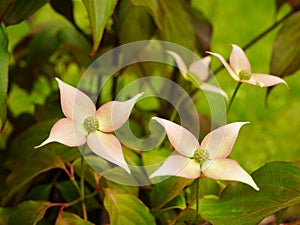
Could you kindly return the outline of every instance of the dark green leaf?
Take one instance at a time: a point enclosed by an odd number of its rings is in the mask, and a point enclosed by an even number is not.
[[[196,48],[195,44],[196,40],[194,30],[189,12],[187,12],[185,2],[182,0],[173,1],[165,0],[130,0],[134,5],[141,6],[146,6],[151,13],[155,21],[157,26],[160,30],[161,38],[164,40],[176,43],[182,46],[186,47],[190,49],[194,49]]]
[[[181,194],[183,190],[190,182],[190,180],[182,178],[175,177],[171,177],[159,183],[155,184],[152,191],[150,197],[153,210],[154,209],[159,209],[161,208],[176,197]]]
[[[179,215],[169,224],[172,225],[183,225],[192,224],[190,225],[202,224],[203,221],[202,220],[199,216],[195,222],[196,216],[196,211],[192,209],[188,208],[179,213]]]
[[[81,218],[75,214],[67,212],[61,211],[63,212],[60,212],[57,218],[55,225],[93,225],[93,223],[86,221]]]
[[[285,3],[289,4],[292,8],[298,8],[300,5],[300,1],[298,0],[276,0],[276,6],[277,12],[281,7],[281,6],[285,4]]]
[[[134,225],[156,225],[155,220],[147,207],[136,197],[132,195],[128,194],[122,194],[115,192],[110,189],[105,189],[105,193],[104,204],[106,210],[108,211],[110,219],[110,225],[123,225],[127,224]]]
[[[11,25],[16,24],[20,22],[28,17],[41,7],[49,1],[47,0],[15,0],[15,3],[8,13],[5,17],[4,21],[6,25]]]
[[[54,168],[58,168],[65,169],[64,163],[60,156],[51,148],[47,149],[46,148],[52,145],[50,144],[46,147],[39,149],[34,149],[34,147],[42,142],[43,136],[47,137],[50,129],[53,122],[47,122],[43,123],[37,124],[28,129],[21,135],[15,140],[10,149],[9,153],[5,166],[12,171],[9,175],[4,186],[5,191],[1,200],[5,203],[18,192],[23,190],[26,185],[34,178],[38,175]]]
[[[75,24],[73,13],[73,2],[70,0],[63,0],[65,1],[57,0],[50,0],[50,3],[53,8],[59,13],[68,19],[71,23]]]
[[[6,97],[8,81],[8,72],[9,60],[8,45],[8,41],[6,32],[5,28],[3,24],[0,24],[0,134],[6,120]]]
[[[253,225],[257,224],[266,217],[280,210],[300,203],[300,162],[293,163],[281,162],[275,162],[267,164],[255,172],[253,173],[253,177],[260,189],[260,191],[256,191],[247,185],[240,183],[227,187],[219,200],[202,199],[200,202],[200,213],[203,218],[216,225],[228,224],[235,225]]]
[[[40,150],[36,150],[36,153],[31,156],[33,157],[25,161],[22,161],[14,165],[16,166],[8,177],[5,184],[5,191],[3,195],[2,201],[5,203],[14,195],[19,191],[23,191],[24,186],[25,186],[34,178],[38,175],[49,170],[56,168],[60,168],[65,169],[64,164],[61,159],[56,153],[52,151]]]
[[[149,40],[154,32],[154,25],[150,14],[146,7],[140,6],[142,7],[137,7],[132,5],[129,0],[124,0],[120,2],[118,9],[119,18],[118,16],[118,33],[121,44],[141,40]]]
[[[216,181],[210,178],[205,178],[205,177],[200,179],[198,194],[199,197],[202,197],[206,195],[213,195],[218,196],[220,192],[220,188]],[[194,183],[187,188],[185,190],[186,194],[187,202],[190,203],[194,202],[196,198],[197,187],[196,182],[197,184],[197,180],[196,179]]]
[[[21,41],[18,44],[14,49],[14,57],[16,61],[16,67],[14,73],[14,81],[21,87],[27,90],[30,92],[32,88],[33,84],[37,77],[44,75],[51,79],[56,76],[56,72],[54,66],[50,63],[50,58],[54,52],[58,49],[60,42],[60,28],[50,26],[45,28],[39,29],[27,36]]]
[[[84,168],[85,174],[84,173],[85,181],[88,183],[93,187],[96,187],[96,184],[95,173],[98,173],[92,168],[91,168],[89,164],[85,162],[84,164]],[[73,164],[74,169],[75,173],[79,176],[81,176],[81,157],[80,157],[74,161]],[[79,152],[78,149],[77,152]]]
[[[114,11],[114,9],[117,3],[117,0],[83,0],[83,2],[86,8],[88,15],[91,29],[93,38],[93,47],[92,51],[90,55],[94,56],[98,49],[102,38],[103,33],[105,29],[108,19],[110,18]]]
[[[130,0],[130,2],[136,6],[144,6],[148,8],[150,13],[151,13],[156,23],[160,30],[161,28],[162,30],[161,15],[159,11],[159,8],[158,1],[156,0]]]
[[[0,225],[7,225],[8,223],[10,214],[12,213],[14,209],[12,208],[4,208],[0,207]]]
[[[51,194],[52,184],[41,184],[43,185],[38,185],[33,187],[27,194],[25,197],[26,200],[41,200],[45,201],[49,200],[50,194]]]
[[[201,54],[203,55],[207,54],[205,52],[209,50],[210,50],[210,46],[212,33],[212,27],[210,23],[203,15],[200,11],[196,10],[191,10],[191,12],[190,14],[192,22],[194,29],[195,34],[198,41],[196,46]]]
[[[164,206],[161,210],[161,211],[165,210],[174,209],[185,209],[186,207],[186,203],[185,199],[184,194],[180,194]]]
[[[294,73],[300,69],[300,48],[299,44],[300,40],[300,12],[297,12],[287,19],[278,33],[274,42],[271,62],[270,73],[276,75],[283,77]]]
[[[139,187],[137,186],[130,186],[122,184],[119,184],[115,182],[108,180],[106,180],[107,187],[116,191],[120,193],[129,194],[136,196],[138,196],[139,191]]]
[[[22,203],[13,211],[14,212],[10,215],[8,225],[15,225],[19,224],[26,225],[34,225],[43,218],[46,211],[50,206],[51,208],[51,203],[46,201],[26,201]]]
[[[2,0],[0,6],[0,22],[2,22],[5,16],[13,5],[15,0]]]

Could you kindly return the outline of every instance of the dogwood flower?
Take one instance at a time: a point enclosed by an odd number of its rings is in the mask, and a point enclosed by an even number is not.
[[[201,59],[192,63],[187,69],[187,67],[180,55],[172,51],[167,51],[167,53],[171,55],[174,58],[177,65],[180,70],[181,75],[187,80],[191,81],[196,87],[202,90],[219,94],[223,96],[227,99],[228,97],[226,93],[221,89],[217,87],[206,82],[205,82],[209,77],[209,64],[212,58],[208,56]]]
[[[253,73],[251,71],[251,66],[249,61],[244,51],[238,46],[233,44],[232,47],[232,51],[230,55],[230,64],[228,64],[226,60],[219,54],[210,52],[206,52],[217,57],[222,63],[233,79],[238,82],[242,82],[261,87],[267,87],[276,85],[280,83],[283,83],[287,85],[285,81],[279,77],[267,74]]]
[[[142,93],[138,94],[129,100],[124,102],[116,101],[110,101],[103,105],[97,110],[93,102],[86,94],[56,78],[59,86],[62,110],[66,118],[63,118],[56,122],[52,127],[48,138],[38,146],[36,148],[41,147],[51,142],[58,142],[70,147],[80,146],[86,143],[95,154],[125,169],[130,174],[130,170],[123,156],[121,143],[119,141],[114,135],[110,133],[121,127],[128,119],[131,111],[134,105]]]
[[[201,173],[208,177],[215,179],[239,181],[247,184],[251,186],[256,190],[260,190],[250,175],[234,160],[227,158],[230,153],[237,138],[240,128],[248,122],[237,122],[225,125],[214,130],[207,135],[200,144],[195,136],[186,129],[179,125],[170,121],[156,117],[152,118],[163,126],[170,142],[177,152],[169,156],[163,163],[150,177],[151,178],[158,176],[176,176],[194,179],[200,177]]]

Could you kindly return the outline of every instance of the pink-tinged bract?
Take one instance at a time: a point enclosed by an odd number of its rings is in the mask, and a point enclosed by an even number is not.
[[[257,186],[250,175],[234,160],[226,158],[230,153],[237,138],[240,128],[248,122],[238,122],[225,125],[214,130],[205,137],[200,146],[195,136],[186,129],[170,121],[156,117],[152,118],[163,126],[172,145],[179,154],[173,154],[166,159],[162,164],[150,177],[151,178],[158,176],[178,176],[193,179],[199,177],[202,173],[208,177],[216,179],[239,181],[247,184],[251,186],[256,190],[260,190]],[[208,158],[197,159],[196,150],[202,152],[207,152]]]
[[[276,85],[282,83],[287,85],[285,81],[279,77],[277,76],[266,74],[256,73],[252,73],[251,70],[251,66],[248,58],[243,50],[238,46],[233,44],[232,47],[232,51],[230,55],[230,64],[228,64],[221,54],[210,52],[206,52],[212,55],[217,57],[222,63],[230,75],[235,81],[240,82],[246,83],[257,86],[262,87],[268,87]]]
[[[128,119],[132,109],[137,100],[141,97],[142,93],[124,102],[114,101],[109,102],[100,107],[97,111],[93,102],[85,93],[71,86],[56,78],[59,85],[62,111],[66,117],[61,119],[54,124],[47,139],[35,148],[41,147],[51,142],[57,142],[71,147],[80,146],[87,143],[93,153],[125,169],[130,174],[130,170],[124,158],[121,144],[117,138],[112,134],[106,132],[111,132],[121,127]]]
[[[181,74],[185,79],[190,81],[198,88],[204,91],[206,91],[222,95],[223,96],[227,99],[228,97],[226,93],[220,88],[216,86],[210,84],[206,82],[210,75],[209,64],[211,60],[212,59],[208,56],[194,62],[188,68],[183,60],[180,55],[175,52],[171,51],[167,51],[167,53],[171,55],[174,59]]]

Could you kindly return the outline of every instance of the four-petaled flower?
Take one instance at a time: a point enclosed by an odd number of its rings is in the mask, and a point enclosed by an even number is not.
[[[151,178],[158,176],[178,176],[192,179],[200,177],[201,172],[206,176],[215,179],[240,181],[251,186],[256,190],[260,190],[250,175],[234,160],[227,158],[231,151],[238,135],[240,128],[248,122],[237,122],[225,125],[214,130],[207,135],[200,144],[195,136],[186,129],[179,125],[170,121],[156,117],[152,118],[163,126],[167,134],[169,141],[176,150],[176,154],[173,154],[166,159],[163,163],[150,177]]]
[[[228,97],[226,93],[221,89],[217,87],[206,82],[205,82],[209,77],[210,72],[209,68],[209,64],[212,58],[208,56],[194,62],[187,69],[187,67],[180,55],[172,51],[167,51],[167,53],[171,55],[174,58],[178,68],[181,74],[185,79],[190,81],[198,88],[202,90],[219,94],[223,96],[227,99]]]
[[[129,100],[124,102],[116,101],[110,101],[103,105],[97,110],[93,102],[86,94],[56,78],[59,85],[62,110],[66,118],[62,118],[54,124],[47,139],[36,148],[43,146],[51,142],[58,142],[71,147],[80,146],[86,143],[95,154],[125,169],[130,174],[130,170],[123,156],[121,143],[119,141],[114,135],[109,133],[121,127],[128,119],[131,111],[134,105],[142,93],[138,94]]]
[[[249,61],[244,51],[238,46],[233,44],[232,47],[232,51],[230,55],[230,60],[229,58],[230,66],[227,62],[220,54],[210,52],[206,52],[208,53],[215,56],[220,59],[220,60],[231,76],[234,80],[238,82],[242,82],[261,87],[267,87],[276,85],[280,83],[282,83],[286,84],[286,82],[282,79],[276,76],[271,75],[267,74],[253,73],[251,71],[251,66]]]

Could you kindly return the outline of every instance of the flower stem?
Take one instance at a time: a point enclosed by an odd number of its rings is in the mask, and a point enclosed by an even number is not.
[[[85,198],[84,179],[85,172],[84,169],[84,158],[85,157],[81,156],[81,166],[80,170],[81,168],[80,184],[80,194],[82,206],[83,217],[87,222],[87,214]]]
[[[199,204],[199,191],[200,177],[196,179],[196,215],[194,221],[196,223],[198,218]]]
[[[240,82],[239,81],[236,87],[230,100],[227,108],[227,115],[228,115],[231,108],[236,95],[242,83]]]

